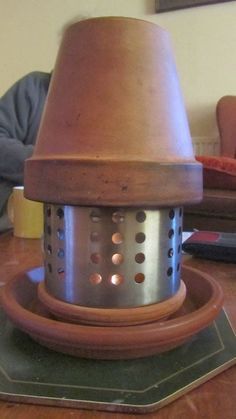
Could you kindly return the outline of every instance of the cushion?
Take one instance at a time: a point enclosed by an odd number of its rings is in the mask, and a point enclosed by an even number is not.
[[[236,159],[228,157],[208,156],[196,156],[196,160],[203,164],[203,184],[204,188],[213,189],[211,188],[221,189],[236,190]]]

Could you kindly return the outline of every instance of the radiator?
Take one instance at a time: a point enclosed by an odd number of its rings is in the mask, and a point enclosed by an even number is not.
[[[194,150],[195,155],[219,155],[220,153],[220,145],[219,138],[215,137],[192,137],[192,139]]]

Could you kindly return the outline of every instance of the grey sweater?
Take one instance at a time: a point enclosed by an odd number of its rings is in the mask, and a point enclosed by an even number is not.
[[[4,95],[0,100],[0,219],[4,214],[7,201],[13,186],[23,184],[23,175],[24,161],[32,155],[42,113],[50,81],[50,74],[41,72],[32,72],[15,83]],[[0,231],[1,229],[1,221],[0,223]]]

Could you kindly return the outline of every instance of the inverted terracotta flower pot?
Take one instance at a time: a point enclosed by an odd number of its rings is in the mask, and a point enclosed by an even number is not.
[[[199,201],[202,197],[202,165],[195,161],[188,125],[168,33],[154,24],[136,19],[117,17],[86,19],[69,27],[64,36],[53,73],[46,106],[33,157],[26,162],[25,171],[25,193],[29,199],[53,203],[79,205],[132,206],[155,206],[159,207],[177,205]],[[42,182],[42,173],[47,182]]]

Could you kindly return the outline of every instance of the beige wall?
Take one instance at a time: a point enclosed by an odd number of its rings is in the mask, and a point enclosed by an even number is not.
[[[0,70],[1,74],[0,89],[0,95],[16,80],[23,75],[33,70],[50,71],[53,67],[60,39],[60,33],[64,24],[78,16],[88,16],[115,15],[136,17],[152,21],[167,29],[171,33],[181,83],[184,96],[192,135],[194,140],[199,137],[204,140],[217,138],[217,130],[215,122],[215,104],[219,97],[226,94],[236,94],[236,55],[235,51],[236,39],[236,1],[160,14],[155,14],[155,0],[150,0],[0,0]]]

